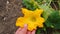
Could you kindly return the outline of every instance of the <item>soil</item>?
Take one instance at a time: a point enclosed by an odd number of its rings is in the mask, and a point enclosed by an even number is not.
[[[17,18],[21,16],[23,16],[23,14],[22,14],[20,9],[22,6],[22,0],[0,0],[0,34],[14,34],[17,28],[15,25],[16,21]]]

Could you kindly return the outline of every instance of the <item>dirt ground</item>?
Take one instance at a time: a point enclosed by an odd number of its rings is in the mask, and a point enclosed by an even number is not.
[[[17,28],[15,25],[16,20],[18,17],[23,15],[21,12],[20,7],[21,9],[22,5],[21,2],[22,4],[22,0],[0,0],[0,34],[14,34]]]

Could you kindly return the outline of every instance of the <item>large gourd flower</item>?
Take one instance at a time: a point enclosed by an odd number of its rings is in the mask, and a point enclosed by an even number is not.
[[[25,8],[22,8],[22,12],[24,15],[24,17],[19,17],[16,22],[16,26],[18,26],[23,27],[25,23],[26,24],[28,25],[28,30],[31,31],[34,29],[36,29],[38,27],[43,27],[43,24],[45,20],[43,20],[45,19],[41,17],[41,15],[43,11],[42,9],[37,9],[33,11],[29,10]]]

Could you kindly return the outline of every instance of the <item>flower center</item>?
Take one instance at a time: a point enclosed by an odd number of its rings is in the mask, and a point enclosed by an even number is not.
[[[36,19],[35,17],[31,17],[30,19],[33,23],[34,21],[35,23]]]

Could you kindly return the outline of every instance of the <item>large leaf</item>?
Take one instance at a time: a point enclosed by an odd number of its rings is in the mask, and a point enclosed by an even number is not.
[[[59,11],[55,11],[52,13],[51,14],[48,18],[45,23],[47,27],[54,27],[56,29],[60,29],[60,18]]]

